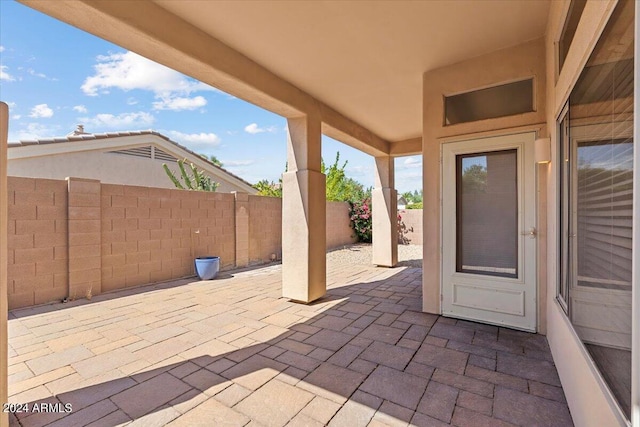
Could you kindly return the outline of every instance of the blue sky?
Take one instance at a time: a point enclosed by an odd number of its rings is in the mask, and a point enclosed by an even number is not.
[[[228,170],[253,183],[261,179],[278,180],[286,163],[286,119],[146,59],[134,53],[63,23],[13,1],[0,0],[0,99],[10,105],[9,141],[62,136],[74,130],[77,124],[83,124],[87,132],[125,131],[153,129],[199,153],[216,155]],[[373,186],[373,157],[323,136],[323,157],[327,163],[332,162],[339,150],[342,161],[348,159],[347,175],[367,186]],[[420,155],[396,159],[396,187],[400,192],[421,189],[422,163]]]

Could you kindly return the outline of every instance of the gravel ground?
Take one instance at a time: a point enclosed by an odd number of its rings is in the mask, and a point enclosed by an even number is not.
[[[359,243],[332,250],[327,253],[327,263],[335,265],[354,264],[358,264],[371,265],[372,255],[372,244]],[[398,266],[405,266],[418,268],[422,267],[423,245],[398,245]]]

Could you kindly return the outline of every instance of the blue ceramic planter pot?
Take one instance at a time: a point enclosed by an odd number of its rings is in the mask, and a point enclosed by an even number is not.
[[[219,262],[220,258],[216,256],[210,257],[199,257],[195,259],[195,269],[198,276],[201,280],[211,280],[215,278],[219,270]]]

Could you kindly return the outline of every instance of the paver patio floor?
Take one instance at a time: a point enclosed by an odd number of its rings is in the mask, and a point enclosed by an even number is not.
[[[545,337],[511,330],[421,313],[421,269],[401,267],[392,269],[356,265],[328,268],[328,296],[311,305],[294,304],[280,296],[281,265],[245,271],[224,273],[213,282],[185,280],[100,295],[93,299],[13,311],[9,323],[9,401],[29,404],[29,412],[11,415],[12,426],[110,426],[123,425],[220,426],[318,426],[407,426],[501,426],[522,425],[571,426],[572,422]],[[36,403],[71,404],[71,413],[33,412]]]

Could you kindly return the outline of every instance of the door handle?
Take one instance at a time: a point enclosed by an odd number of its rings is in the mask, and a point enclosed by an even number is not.
[[[527,236],[531,239],[535,239],[537,235],[537,231],[535,227],[530,227],[528,231],[522,231],[520,234],[524,236]]]

